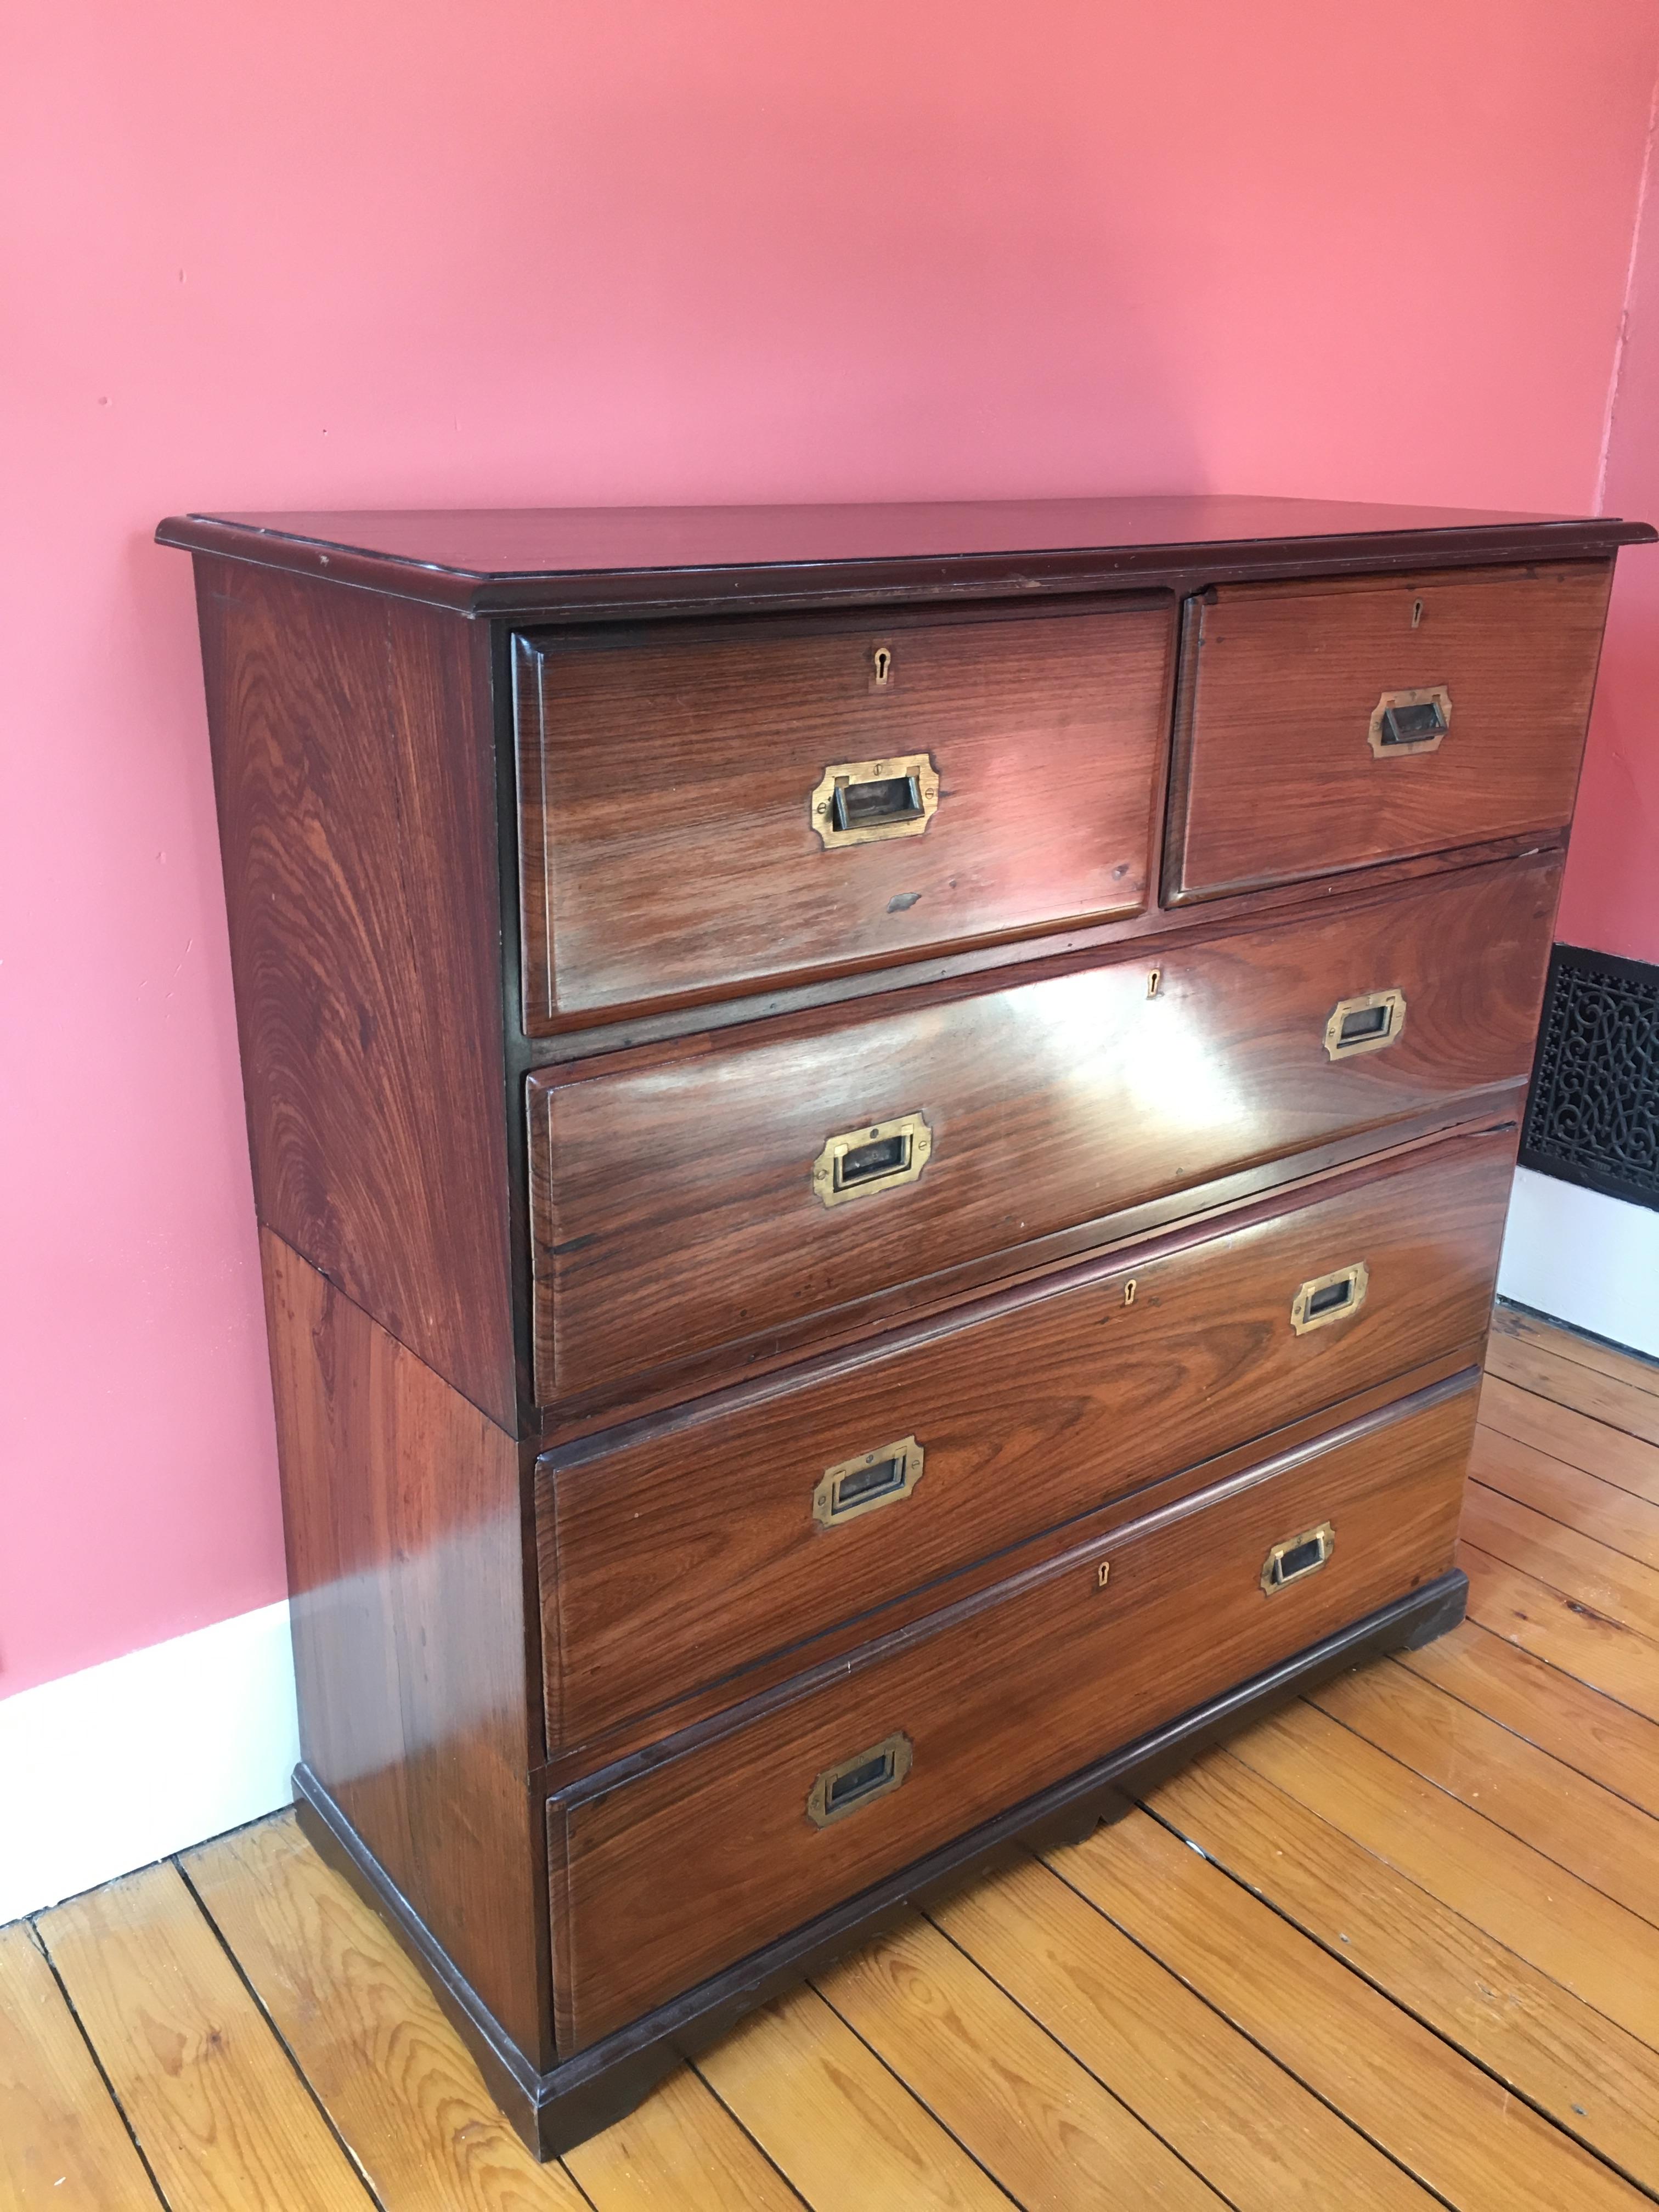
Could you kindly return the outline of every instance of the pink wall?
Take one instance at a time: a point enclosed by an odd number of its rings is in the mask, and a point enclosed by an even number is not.
[[[508,0],[487,11],[422,0],[290,0],[279,7],[64,0],[14,14],[0,131],[4,192],[23,219],[5,249],[3,601],[11,623],[0,1141],[9,1236],[3,1292],[5,1543],[0,1545],[0,1692],[276,1597],[283,1577],[249,1194],[187,563],[149,543],[155,519],[174,507],[865,497],[1212,489],[1583,509],[1593,501],[1659,36],[1648,0],[1255,0],[1151,8],[1135,0],[842,0],[805,9],[751,0]]]
[[[1557,934],[1562,941],[1659,963],[1659,552],[1626,556],[1619,566]],[[1605,509],[1659,522],[1659,167],[1650,157],[1630,281],[1627,315],[1606,452]]]

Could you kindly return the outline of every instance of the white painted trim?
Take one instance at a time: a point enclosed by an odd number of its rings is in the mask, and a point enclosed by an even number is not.
[[[291,1773],[299,1754],[288,1603],[284,1600],[0,1700],[0,1769],[9,1812],[0,1826],[0,1924],[47,1906],[291,1802]]]
[[[1659,1212],[1589,1191],[1523,1168],[1517,1170],[1498,1279],[1499,1295],[1636,1351],[1659,1358]]]

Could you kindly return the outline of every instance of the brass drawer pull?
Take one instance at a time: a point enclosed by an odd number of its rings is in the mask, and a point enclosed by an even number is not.
[[[1373,755],[1379,759],[1437,750],[1449,731],[1452,704],[1449,690],[1443,686],[1382,693],[1371,715],[1367,738]]]
[[[924,1449],[913,1435],[826,1468],[812,1495],[813,1517],[823,1527],[837,1527],[861,1515],[910,1496],[924,1472]]]
[[[1328,1522],[1270,1548],[1261,1571],[1260,1586],[1269,1595],[1315,1573],[1328,1561],[1334,1551],[1336,1532]]]
[[[811,1178],[813,1191],[826,1206],[832,1206],[916,1180],[931,1154],[932,1132],[920,1111],[829,1138],[812,1165]]]
[[[1298,1335],[1350,1316],[1362,1306],[1367,1293],[1370,1271],[1363,1261],[1338,1272],[1303,1282],[1293,1297],[1291,1310],[1291,1327]]]
[[[929,754],[830,765],[810,796],[810,822],[826,850],[924,833],[939,805],[939,774]]]
[[[908,1735],[898,1731],[876,1745],[819,1773],[813,1784],[805,1806],[809,1819],[820,1828],[898,1789],[910,1771],[914,1747]]]
[[[1333,1061],[1376,1050],[1394,1042],[1403,1031],[1407,1006],[1403,993],[1395,988],[1340,1001],[1328,1020],[1324,1035],[1324,1049]]]

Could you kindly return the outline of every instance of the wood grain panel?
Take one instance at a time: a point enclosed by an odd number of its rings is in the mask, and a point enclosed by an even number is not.
[[[159,2201],[115,2105],[111,2100],[84,2039],[29,1928],[21,1921],[0,1929],[0,2200],[13,2212],[158,2212]]]
[[[522,1598],[519,1447],[267,1231],[261,1240],[275,1382],[302,1747],[307,1763],[336,1798],[392,1880],[522,2051],[551,2063],[539,1989],[537,1839],[528,1785],[532,1742]]]
[[[1148,896],[1174,602],[1156,597],[1102,612],[1085,604],[969,620],[866,611],[810,624],[776,618],[542,633],[514,641],[521,819],[525,1027],[541,1035],[574,1018],[734,991],[1083,920],[1098,921],[1140,911]],[[939,808],[923,832],[830,850],[815,830],[809,799],[831,765],[927,756],[939,779]],[[891,655],[884,683],[873,678],[877,647]]]
[[[1457,2050],[1363,1977],[1371,1953],[1351,1972],[1341,1942],[1334,1957],[1273,1907],[1276,1887],[1256,1897],[1222,1871],[1237,1856],[1212,1863],[1155,1821],[1138,1814],[1076,1848],[1053,1855],[1052,1866],[1109,1917],[1218,2011],[1450,2205],[1517,2212],[1562,2212],[1565,2207],[1636,2212],[1637,2193]],[[1194,1792],[1182,1804],[1209,1819],[1205,1832],[1224,1836],[1230,1853],[1242,1832],[1247,1802]],[[1314,2199],[1320,2206],[1358,2202],[1351,2185]]]
[[[1142,1944],[1133,1942],[1049,1869],[1020,1853],[988,1876],[930,1906],[931,1916],[956,1942],[1219,2192],[1237,2212],[1329,2212],[1334,2203],[1376,2212],[1418,2212],[1422,2195],[1407,2176],[1274,2061],[1264,2042],[1248,2039]],[[1069,1872],[1075,1854],[1060,1856]]]
[[[696,1743],[629,1778],[602,1774],[550,1804],[562,2049],[574,2050],[988,1817],[1443,1571],[1449,1563],[1474,1403],[1473,1382],[1459,1378],[1313,1445],[1071,1551],[888,1651],[869,1646],[865,1660],[707,1743]],[[898,1732],[913,1746],[914,1766],[902,1786],[820,1827],[805,1813],[815,1776]],[[1265,1598],[1259,1581],[1269,1546],[1328,1521],[1339,1530],[1334,1556],[1308,1579]]]
[[[563,1740],[576,1744],[622,1718],[1152,1480],[1398,1375],[1440,1352],[1478,1345],[1486,1325],[1511,1175],[1514,1133],[1455,1139],[1397,1161],[1386,1174],[1157,1258],[1128,1252],[1082,1281],[1052,1278],[1025,1301],[719,1415],[680,1423],[616,1448],[539,1461],[537,1489],[550,1715],[562,1713]],[[828,1468],[913,1434],[924,1449],[924,1474],[912,1495],[831,1528],[813,1517],[813,1491]],[[1298,1285],[1363,1260],[1370,1270],[1365,1301],[1351,1318],[1297,1335],[1290,1321]]]
[[[1170,867],[1182,900],[1319,876],[1516,833],[1559,831],[1571,819],[1599,654],[1613,564],[1600,563],[1221,588],[1191,605],[1176,744]],[[1449,691],[1451,711],[1445,737],[1433,750],[1374,752],[1369,726],[1383,694],[1438,688]]]
[[[511,1425],[516,1404],[508,1272],[506,1129],[493,748],[482,640],[465,622],[366,593],[339,591],[237,562],[201,562],[198,594],[255,1189],[259,1218],[472,1402]]]
[[[1225,1753],[1209,1756],[1152,1794],[1152,1810],[1237,1881],[1271,1899],[1276,1911],[1555,2123],[1651,2192],[1659,2176],[1659,2055]],[[1589,2191],[1595,2169],[1587,2165],[1576,2188]],[[1553,2200],[1577,2207],[1577,2192]],[[1624,2205],[1629,2200],[1609,2192],[1602,2201]]]
[[[258,2212],[370,2212],[371,2198],[172,1864],[163,1863],[60,1906],[40,1919],[40,1933],[172,2212],[222,2212],[228,2205]]]
[[[1659,1921],[1659,1821],[1497,1722],[1448,1696],[1401,1665],[1364,1668],[1310,1693],[1310,1702],[1367,1743],[1648,1923]]]
[[[814,1035],[720,1047],[696,1058],[573,1080],[542,1072],[529,1085],[538,1388],[544,1401],[716,1346],[756,1342],[791,1324],[858,1314],[882,1291],[1000,1253],[1015,1273],[1021,1248],[1047,1233],[1109,1218],[1139,1201],[1518,1079],[1529,1067],[1559,873],[1552,864],[1520,864],[1398,891],[1387,900],[1169,951],[1152,996],[1145,962],[1116,962],[912,1012],[897,1010]],[[912,1113],[926,1115],[933,1149],[918,1180],[826,1208],[813,1191],[811,1166],[829,1137]],[[1395,986],[1408,1000],[1405,1029],[1387,1048],[1333,1062],[1322,1039],[1338,1000]]]
[[[1027,2212],[1073,2212],[1079,2205],[1122,2203],[1151,2212],[1226,2212],[1222,2199],[935,1926],[913,1917],[818,1980],[824,1999]]]

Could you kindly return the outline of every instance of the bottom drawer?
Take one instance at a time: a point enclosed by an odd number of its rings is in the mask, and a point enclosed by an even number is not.
[[[1014,1803],[1444,1571],[1451,1563],[1480,1377],[1473,1370],[1218,1485],[1121,1525],[819,1677],[804,1677],[793,1697],[718,1733],[689,1731],[685,1747],[643,1768],[590,1777],[549,1804],[556,1999],[562,2052],[581,2047]]]

